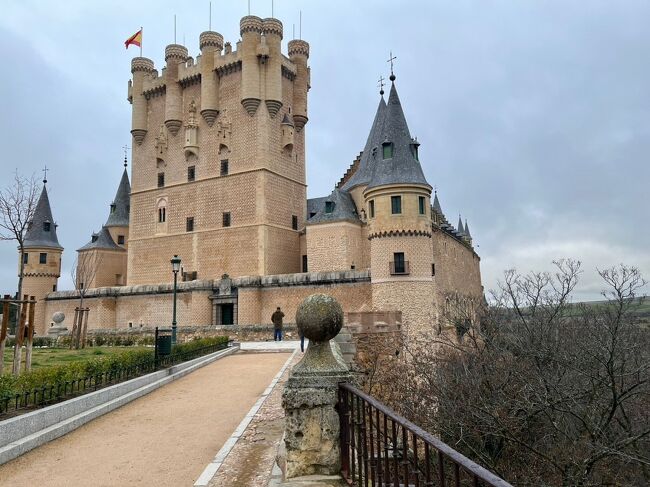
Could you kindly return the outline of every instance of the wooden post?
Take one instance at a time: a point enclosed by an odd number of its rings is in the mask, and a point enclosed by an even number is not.
[[[70,349],[74,348],[75,344],[77,328],[78,317],[79,313],[79,307],[75,307],[75,313],[73,321],[73,325],[70,336],[70,342],[69,347]]]
[[[25,324],[27,316],[27,300],[28,296],[24,295],[22,301],[19,301],[20,307],[20,312],[19,325],[16,331],[14,349],[13,374],[17,376],[20,372],[23,339],[25,332]]]
[[[78,320],[76,328],[75,343],[75,348],[78,349],[81,347],[81,337],[83,321],[83,317],[84,313],[83,308],[75,308],[79,310],[77,315],[78,319]]]
[[[25,371],[31,370],[32,354],[33,345],[34,329],[35,308],[36,302],[35,297],[31,296],[28,304],[29,306],[29,321],[27,331],[26,355],[25,358]]]
[[[83,325],[81,341],[81,348],[85,348],[86,342],[87,329],[88,325],[89,308],[82,308]]]
[[[2,324],[0,330],[0,375],[2,375],[4,368],[4,357],[5,347],[8,329],[9,317],[10,310],[9,295],[4,295],[3,302],[3,311]]]

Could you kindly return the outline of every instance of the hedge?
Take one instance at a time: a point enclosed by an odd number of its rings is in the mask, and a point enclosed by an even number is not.
[[[93,358],[56,366],[46,367],[23,373],[16,377],[10,374],[0,375],[0,398],[24,393],[37,388],[56,386],[65,382],[117,371],[138,365],[153,364],[154,360],[154,352],[152,348],[147,350],[128,350],[112,355],[99,358]],[[175,355],[190,352],[205,347],[228,343],[228,337],[221,336],[209,338],[200,338],[174,346],[172,354]]]

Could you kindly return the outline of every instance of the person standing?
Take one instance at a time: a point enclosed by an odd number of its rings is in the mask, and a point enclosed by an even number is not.
[[[274,326],[274,341],[282,341],[282,337],[283,317],[285,316],[280,307],[277,307],[276,311],[273,314],[271,319]]]

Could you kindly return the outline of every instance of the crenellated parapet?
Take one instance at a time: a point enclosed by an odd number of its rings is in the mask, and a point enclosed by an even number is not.
[[[224,38],[220,33],[213,31],[205,31],[200,34],[199,41],[199,47],[202,52],[207,48],[213,48],[219,52],[223,50],[224,42]]]

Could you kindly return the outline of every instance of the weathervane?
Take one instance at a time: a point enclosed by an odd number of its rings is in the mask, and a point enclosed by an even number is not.
[[[383,95],[384,93],[383,86],[384,88],[384,80],[386,80],[381,75],[378,81],[378,85],[380,88],[380,95]]]
[[[43,182],[44,184],[47,183],[47,173],[48,169],[46,165],[45,165],[43,170],[44,176]]]
[[[126,145],[124,147],[123,145],[124,153],[124,166],[126,169],[127,165],[127,151],[131,148]]]
[[[391,74],[389,79],[393,82],[396,78],[394,74],[393,67],[394,69],[393,61],[397,59],[397,58],[395,55],[394,57],[391,50],[390,53],[390,57],[388,61],[386,62],[389,62],[391,67]]]

